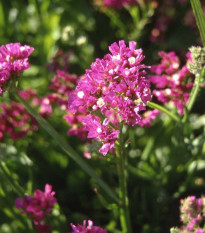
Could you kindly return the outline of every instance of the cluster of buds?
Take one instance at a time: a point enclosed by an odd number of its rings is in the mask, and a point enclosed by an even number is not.
[[[176,106],[178,110],[179,114],[184,114],[184,105],[188,102],[189,98],[190,92],[194,84],[194,77],[191,73],[186,65],[180,68],[180,59],[176,56],[175,52],[171,52],[167,53],[162,51],[158,53],[161,58],[161,63],[157,65],[153,65],[151,68],[151,72],[155,74],[150,75],[150,81],[154,84],[154,88],[153,94],[160,102],[165,103],[172,102],[174,106]],[[188,62],[190,61],[190,53],[187,54]]]
[[[29,61],[28,63],[28,58],[33,51],[35,49],[27,45],[21,46],[21,44],[19,43],[11,43],[4,45],[0,46],[0,94],[4,91],[11,81],[15,82],[17,77],[18,77],[21,72],[29,68],[30,66]]]
[[[201,73],[202,70],[205,64],[205,48],[199,47],[200,46],[196,47],[194,47],[194,46],[189,49],[191,53],[191,58],[189,64],[188,62],[188,67],[191,72],[196,75]]]
[[[94,138],[101,142],[102,146],[99,151],[101,154],[106,155],[113,147],[120,131],[115,128],[119,128],[119,124],[121,123],[133,126],[142,122],[142,117],[139,112],[146,110],[145,106],[147,102],[151,100],[150,82],[145,76],[146,73],[145,68],[150,68],[143,64],[142,63],[144,57],[142,49],[136,49],[136,42],[133,41],[129,42],[129,47],[126,46],[123,40],[118,43],[114,43],[109,47],[110,53],[105,55],[103,59],[96,59],[96,61],[92,63],[90,70],[86,70],[86,74],[80,79],[74,93],[69,96],[68,107],[74,114],[80,109],[84,111],[87,115],[84,121],[85,128],[88,132],[88,138]]]
[[[181,200],[180,211],[180,219],[183,225],[179,228],[175,227],[176,228],[171,228],[171,233],[205,233],[204,229],[205,211],[205,199],[203,195],[201,198],[197,198],[194,196],[190,196],[185,199]]]
[[[92,221],[90,220],[88,220],[88,224],[87,225],[86,220],[84,220],[83,223],[83,225],[79,225],[79,224],[76,226],[71,223],[71,226],[73,230],[73,231],[69,233],[107,233],[107,230],[104,229],[98,226],[94,226]]]
[[[20,209],[24,210],[20,213],[22,214],[27,213],[29,216],[33,221],[35,229],[37,229],[39,233],[49,233],[51,232],[50,227],[46,224],[45,220],[46,216],[50,213],[54,205],[57,201],[55,197],[54,198],[55,193],[56,192],[52,191],[52,186],[46,183],[44,192],[40,190],[35,190],[34,192],[34,196],[32,196],[26,195],[23,199],[17,198],[15,202],[16,209]]]

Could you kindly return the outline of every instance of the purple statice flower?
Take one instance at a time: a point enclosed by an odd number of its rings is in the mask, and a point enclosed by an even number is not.
[[[52,186],[46,183],[44,192],[38,189],[34,191],[34,196],[32,196],[26,195],[23,199],[17,198],[15,202],[16,209],[20,209],[24,210],[20,213],[22,214],[27,213],[32,220],[33,218],[33,222],[35,227],[38,231],[40,233],[49,233],[51,232],[48,225],[46,225],[45,218],[51,211],[53,207],[53,206],[57,201],[55,197],[54,198],[55,193],[56,192],[52,191]]]
[[[76,136],[80,138],[81,140],[85,140],[87,133],[83,126],[83,123],[87,114],[88,113],[83,110],[85,109],[80,110],[80,108],[74,115],[73,112],[69,110],[66,111],[66,115],[64,115],[64,118],[68,124],[69,124],[70,128],[67,133],[68,133],[69,136]]]
[[[95,121],[95,124],[104,126],[109,129],[106,133],[100,135],[94,132],[97,128],[92,127],[87,120],[84,121],[85,127],[89,132],[89,138],[95,138],[103,143],[103,147],[99,150],[104,154],[107,153],[109,148],[113,148],[115,139],[117,138],[118,131],[115,131],[111,126],[110,122],[118,128],[120,122],[133,126],[140,123],[142,119],[140,112],[145,110],[146,103],[151,100],[150,82],[145,76],[146,73],[145,68],[149,68],[146,65],[142,64],[144,57],[142,49],[136,49],[136,42],[133,41],[129,42],[129,48],[122,39],[119,43],[120,44],[114,43],[109,47],[110,53],[105,55],[103,59],[96,59],[96,61],[91,64],[91,69],[86,71],[86,73],[79,81],[74,93],[70,95],[68,103],[68,109],[72,111],[74,115],[80,108],[90,114],[88,117],[90,121]],[[106,126],[99,119],[101,118],[91,117],[91,115],[99,115],[98,114],[102,115],[104,119],[108,122]],[[115,115],[115,122],[109,117]],[[112,139],[108,139],[109,131]],[[85,125],[89,123],[89,127]],[[113,131],[115,135],[113,138]],[[105,139],[102,138],[104,134]]]
[[[92,221],[90,220],[88,220],[88,224],[87,225],[86,220],[84,220],[83,223],[83,225],[79,225],[79,223],[76,227],[75,225],[71,223],[70,225],[71,225],[73,231],[69,233],[107,233],[107,230],[104,229],[98,226],[94,226]]]
[[[61,108],[65,110],[67,105],[68,97],[72,91],[73,91],[76,86],[79,79],[80,78],[75,75],[73,75],[69,74],[62,70],[58,70],[57,69],[56,74],[52,80],[50,86],[49,86],[52,91],[56,94],[58,98],[57,101]]]
[[[16,103],[12,101],[6,104],[2,103],[0,105],[0,140],[3,140],[6,136],[7,135],[11,136],[14,141],[23,137],[30,132],[31,132],[38,129],[38,126],[36,120],[25,110],[24,106],[19,103]]]
[[[140,126],[142,127],[146,126],[147,127],[151,127],[151,121],[157,118],[155,117],[160,114],[160,111],[156,109],[155,110],[149,111],[145,111],[143,115],[142,116],[142,121],[140,122]]]
[[[157,97],[158,101],[165,103],[172,101],[173,105],[177,107],[179,114],[184,114],[184,106],[188,101],[190,92],[194,84],[193,80],[193,76],[186,65],[180,68],[180,61],[174,52],[164,53],[166,52],[162,51],[158,53],[161,58],[161,62],[157,65],[153,65],[151,68],[151,72],[154,74],[150,76],[150,81],[154,84],[155,88],[152,94]],[[189,52],[187,55],[189,62],[189,56],[190,58]]]
[[[192,231],[194,229],[198,222],[199,222],[203,219],[202,218],[200,215],[196,217],[191,220],[187,225],[187,229],[188,231]]]
[[[179,228],[173,228],[172,227],[171,232],[186,233],[204,233],[204,231],[201,227],[201,226],[204,222],[205,218],[204,211],[204,207],[205,201],[204,196],[201,196],[201,198],[197,198],[194,196],[190,196],[186,198],[181,200],[180,201],[180,218],[183,225]]]
[[[22,46],[20,43],[12,43],[0,46],[0,95],[6,86],[7,85],[9,80],[15,79],[21,72],[29,68],[30,66],[29,61],[28,63],[28,58],[33,51],[35,49],[27,45]]]
[[[193,232],[196,233],[205,233],[205,232],[202,228],[198,228]]]
[[[137,0],[104,0],[104,7],[113,8],[121,9],[122,8],[125,6],[128,6],[132,4],[137,2]]]
[[[106,118],[101,125],[100,118],[96,116],[89,114],[91,115],[87,115],[84,120],[85,128],[88,132],[88,138],[94,138],[103,143],[102,147],[98,151],[104,155],[105,155],[113,148],[115,144],[115,140],[116,140],[120,131],[118,130],[113,129],[109,124],[109,120]]]
[[[38,97],[37,94],[36,90],[32,90],[28,88],[27,89],[19,91],[19,95],[24,99],[29,102],[32,107],[35,107],[40,115],[45,118],[51,115],[53,111],[52,104],[58,100],[58,96],[55,94],[48,94],[47,96],[43,97]]]

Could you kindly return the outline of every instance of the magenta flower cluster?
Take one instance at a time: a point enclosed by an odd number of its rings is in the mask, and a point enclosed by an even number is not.
[[[161,112],[159,110],[155,109],[154,110],[150,111],[152,110],[148,110],[143,113],[141,122],[138,124],[142,127],[151,127],[151,123],[155,118],[156,120],[157,114],[158,116]]]
[[[35,49],[27,45],[22,46],[20,43],[9,43],[11,44],[2,45],[0,48],[0,94],[1,94],[8,84],[8,81],[16,78],[19,74],[21,72],[29,68],[30,66],[28,60],[28,58],[33,51]]]
[[[158,53],[161,58],[161,62],[157,65],[153,65],[151,68],[151,72],[154,74],[150,76],[150,81],[154,84],[154,88],[153,94],[159,101],[163,103],[167,103],[171,101],[173,105],[177,107],[179,114],[184,114],[184,105],[188,102],[189,98],[190,92],[194,84],[193,80],[193,76],[186,65],[180,67],[180,61],[178,57],[175,52],[171,52],[167,53],[162,51]],[[188,52],[187,56],[190,61],[190,55]]]
[[[39,233],[51,233],[49,225],[47,225],[45,220],[46,216],[50,213],[54,205],[57,201],[55,197],[54,198],[55,193],[56,192],[52,191],[52,186],[46,183],[44,192],[38,189],[34,191],[34,196],[32,196],[26,195],[23,199],[17,198],[15,202],[16,209],[20,209],[24,210],[20,213],[22,214],[27,213],[29,216],[33,221],[35,229],[37,229]]]
[[[205,211],[205,198],[203,195],[201,198],[197,198],[194,196],[190,196],[185,199],[183,199],[181,200],[180,211],[180,219],[183,225],[179,228],[173,228],[172,227],[171,232],[182,233],[205,233],[204,229]]]
[[[83,223],[83,225],[79,225],[79,223],[76,227],[75,225],[71,223],[71,226],[73,230],[73,231],[69,233],[107,233],[107,230],[104,229],[98,226],[94,226],[92,221],[90,220],[88,220],[88,224],[87,225],[86,220],[84,220]]]
[[[151,100],[150,82],[145,76],[147,66],[142,63],[144,57],[142,49],[136,49],[136,42],[133,41],[129,42],[129,47],[127,47],[125,43],[122,39],[118,45],[116,42],[109,46],[110,54],[105,55],[103,59],[96,59],[96,61],[92,63],[90,70],[86,70],[86,74],[80,79],[74,93],[69,96],[68,107],[74,114],[80,109],[87,113],[87,115],[84,121],[85,128],[88,132],[88,138],[94,138],[103,143],[103,145],[100,149],[100,153],[106,155],[110,149],[112,149],[119,133],[119,130],[116,130],[114,126],[118,127],[120,122],[133,126],[140,123],[142,119],[140,112],[145,110],[146,103]]]
[[[2,103],[0,105],[0,141],[3,140],[8,134],[14,140],[20,139],[30,132],[38,129],[38,126],[36,120],[25,110],[24,106],[19,103],[16,103],[12,101],[6,104]]]
[[[137,2],[137,0],[104,0],[104,5],[105,7],[114,8],[120,9],[124,7],[124,6],[128,6],[132,4]]]

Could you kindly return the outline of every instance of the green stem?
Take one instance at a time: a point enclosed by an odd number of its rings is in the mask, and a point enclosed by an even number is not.
[[[191,91],[188,103],[187,103],[185,115],[184,116],[182,122],[186,122],[187,121],[189,112],[191,111],[194,104],[196,100],[200,90],[201,85],[203,81],[202,81],[205,74],[205,68],[203,68],[200,74],[196,74],[195,79],[194,85]]]
[[[205,69],[204,67],[200,74],[197,74],[195,78],[194,87],[192,89],[190,96],[189,101],[187,105],[187,110],[190,112],[194,104],[199,93],[203,77],[204,77],[205,73]]]
[[[196,22],[199,30],[203,45],[205,48],[205,21],[203,12],[200,1],[198,0],[190,0],[193,12],[195,16]]]
[[[3,175],[12,186],[16,192],[19,196],[24,196],[24,192],[22,188],[15,182],[8,169],[9,168],[7,168],[5,163],[1,161],[0,164],[0,168],[2,172]]]
[[[92,168],[85,162],[69,144],[63,139],[49,123],[49,122],[45,120],[30,106],[27,103],[23,98],[16,93],[14,93],[15,98],[24,105],[27,110],[37,121],[47,133],[51,136],[64,152],[74,160],[82,169],[83,170],[94,179],[96,180],[96,181],[99,185],[114,201],[119,202],[119,200],[115,193],[112,190],[100,177],[96,175]]]
[[[154,109],[158,109],[160,111],[165,113],[172,119],[177,122],[180,122],[180,118],[175,115],[167,109],[155,103],[151,102],[147,102],[147,104],[150,108]]]
[[[123,148],[124,148],[122,133],[122,126],[121,124],[119,139],[119,144],[117,147],[116,151],[117,163],[117,167],[119,179],[119,197],[121,202],[120,205],[120,218],[122,230],[122,233],[130,233],[132,232],[130,219],[129,208],[129,201],[127,193],[127,160],[125,156]]]

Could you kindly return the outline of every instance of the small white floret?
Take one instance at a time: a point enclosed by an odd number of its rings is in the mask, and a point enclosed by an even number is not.
[[[84,95],[84,92],[83,91],[79,91],[77,94],[77,96],[81,99],[83,99]]]

